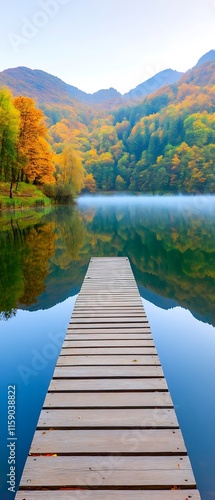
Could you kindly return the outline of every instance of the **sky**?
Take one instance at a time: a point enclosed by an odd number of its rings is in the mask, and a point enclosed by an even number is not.
[[[113,87],[123,94],[160,71],[169,68],[180,71],[186,71],[195,65],[200,57],[211,49],[215,49],[214,33],[215,19],[215,0],[154,0],[23,0],[8,0],[1,5],[0,29],[0,71],[17,66],[24,66],[34,69],[40,69],[54,75],[88,93],[93,93],[100,89]]]

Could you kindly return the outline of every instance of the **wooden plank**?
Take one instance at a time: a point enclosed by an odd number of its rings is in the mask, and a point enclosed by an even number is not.
[[[137,408],[158,407],[174,407],[169,392],[99,392],[99,394],[91,392],[74,393],[58,393],[54,392],[47,394],[43,407],[46,408],[75,408],[79,407],[86,408],[95,407],[101,408],[122,407],[126,408],[133,407]]]
[[[53,377],[53,379],[58,378],[73,378],[77,379],[88,378],[114,378],[112,377],[129,379],[140,377],[144,378],[147,377],[160,377],[164,376],[162,368],[160,365],[151,365],[139,366],[136,364],[128,366],[89,366],[62,366],[60,367],[56,366]]]
[[[116,281],[122,283],[120,282],[128,281],[132,282],[133,285],[135,283],[132,275],[130,271],[128,271],[128,272],[124,270],[122,275],[120,277],[116,277],[116,271],[112,272],[111,271],[108,273],[103,271],[102,276],[99,276],[99,275],[95,273],[96,274],[91,273],[86,275],[85,283],[87,283],[91,281],[94,283],[97,282],[107,283],[107,280],[111,278]]]
[[[127,335],[123,338],[132,338],[133,335],[138,334],[144,335],[148,334],[151,335],[151,330],[149,326],[150,325],[144,324],[144,327],[126,328],[127,327],[121,328],[122,329],[118,328],[113,327],[113,328],[100,327],[98,332],[98,327],[93,330],[93,328],[85,328],[85,327],[81,329],[79,324],[78,328],[71,327],[73,328],[68,327],[67,332],[67,336],[68,334],[72,335],[77,334],[75,335],[92,334],[99,334],[104,335],[102,334],[114,335],[114,338],[119,338],[119,335]]]
[[[116,265],[109,266],[106,262],[104,267],[103,263],[100,267],[98,261],[95,266],[90,263],[90,265],[86,274],[85,279],[83,283],[84,284],[89,281],[102,280],[107,278],[114,279],[119,282],[124,279],[131,279],[133,275],[131,268],[130,269],[126,269],[127,264],[123,265],[120,262],[120,269],[119,266],[119,262],[116,263]]]
[[[164,490],[155,491],[149,490],[134,490],[136,489],[128,490],[113,490],[109,489],[105,491],[104,489],[98,489],[94,490],[90,489],[82,489],[84,490],[68,491],[60,491],[60,499],[63,500],[201,500],[199,492],[196,490],[191,489],[181,490],[172,490],[174,491]],[[16,500],[59,500],[59,491],[28,491],[17,492]]]
[[[186,454],[186,448],[181,433],[179,429],[172,430],[168,429],[156,430],[158,429],[136,430],[131,429],[127,430],[112,430],[108,429],[104,432],[103,430],[68,430],[49,430],[46,432],[36,430],[30,452],[37,454],[93,454],[140,454],[144,455],[151,454]]]
[[[54,392],[93,391],[95,392],[100,391],[164,391],[168,390],[167,387],[166,380],[163,378],[147,378],[117,379],[113,378],[105,379],[99,379],[89,378],[85,380],[64,379],[62,380],[52,380],[49,387],[49,392]]]
[[[57,429],[68,428],[72,429],[73,428],[100,427],[105,428],[152,428],[156,427],[161,428],[179,428],[174,409],[158,409],[136,409],[134,412],[132,408],[125,411],[121,409],[114,409],[104,410],[100,409],[92,410],[73,409],[61,410],[42,410],[38,424],[38,430],[43,429],[48,429],[53,428]]]
[[[109,339],[111,340],[103,339],[99,339],[89,340],[87,339],[77,340],[77,335],[75,338],[69,340],[67,336],[63,344],[62,348],[67,348],[72,347],[73,349],[82,348],[86,349],[87,348],[95,348],[93,349],[102,348],[106,348],[129,347],[139,347],[137,348],[144,347],[154,347],[154,343],[152,339],[140,340],[135,339],[127,340]]]
[[[109,276],[108,271],[110,271],[111,267],[106,262],[104,267],[104,262],[103,260],[102,264],[102,268],[99,263],[98,261],[94,266],[93,262],[90,262],[90,266],[87,271],[85,277],[85,279],[94,279],[92,280],[99,279],[103,279],[103,276]],[[128,267],[127,263],[126,262],[123,266],[119,259],[114,266],[112,265],[114,269],[115,277],[116,275],[116,268],[115,270],[116,266],[118,271],[117,278],[117,279],[121,279],[125,277],[126,276],[133,277],[132,269]],[[99,268],[103,269],[102,270],[102,276],[98,271]],[[119,267],[119,263],[120,265],[120,270]],[[97,271],[96,273],[93,271]]]
[[[110,270],[108,277],[107,274],[102,277],[100,277],[100,279],[89,278],[91,277],[87,276],[82,285],[81,290],[82,290],[87,287],[92,287],[96,285],[103,288],[106,286],[105,290],[110,289],[114,290],[113,283],[117,287],[122,287],[123,284],[127,284],[136,291],[137,291],[137,286],[134,280],[132,282],[132,277],[128,275],[122,276],[118,276],[118,279],[116,276],[117,273],[115,271],[111,272]],[[126,293],[126,287],[123,292]]]
[[[113,298],[117,298],[122,301],[123,301],[126,297],[128,301],[131,299],[137,299],[137,292],[136,290],[126,291],[125,293],[125,284],[124,287],[119,288],[115,288],[111,290],[109,289],[108,291],[107,286],[102,289],[98,289],[98,287],[94,289],[93,289],[89,287],[89,289],[81,290],[81,297],[85,298],[89,297],[89,292],[92,299],[93,296],[94,300],[97,297],[103,298],[108,296],[113,302]]]
[[[138,356],[122,355],[115,356],[111,355],[107,356],[64,356],[60,355],[57,362],[57,366],[64,366],[68,365],[69,366],[73,365],[74,366],[83,365],[87,366],[94,365],[99,365],[103,366],[108,365],[131,365],[138,364],[143,366],[146,365],[160,365],[160,361],[157,355],[148,356],[150,355],[143,356],[139,355]]]
[[[111,298],[113,297],[107,294],[106,295],[102,294],[102,296],[98,297],[97,301],[95,302],[94,298],[91,298],[89,294],[79,299],[77,299],[76,303],[78,307],[90,307],[92,304],[92,307],[113,307],[121,307],[124,309],[127,307],[141,307],[142,303],[140,299],[129,296],[130,297],[121,296],[118,298]]]
[[[118,281],[114,279],[114,275],[112,281],[111,276],[109,276],[108,280],[107,280],[102,284],[96,283],[92,281],[94,280],[89,280],[89,283],[83,285],[81,289],[81,296],[86,294],[86,290],[91,289],[96,291],[97,289],[103,293],[108,293],[108,291],[111,295],[118,294],[121,296],[121,291],[123,296],[129,296],[129,295],[130,288],[133,296],[138,297],[138,288],[132,284],[130,284],[131,282],[123,280],[123,281],[118,280]]]
[[[131,276],[125,276],[120,279],[116,279],[116,272],[111,273],[110,271],[108,275],[104,275],[102,279],[100,278],[89,278],[85,279],[81,288],[81,292],[76,299],[76,300],[80,300],[82,295],[82,292],[85,287],[93,287],[97,286],[99,288],[103,288],[107,294],[108,291],[113,292],[115,291],[115,289],[124,287],[123,290],[123,294],[127,294],[127,285],[133,289],[136,293],[137,298],[140,298],[139,291],[137,286],[135,282],[132,278]]]
[[[124,297],[129,303],[129,300],[133,302],[138,303],[138,305],[142,305],[143,303],[138,291],[137,290],[135,296],[132,295],[132,297],[125,291],[126,289],[126,281],[124,284],[124,292],[121,293],[119,298],[119,302],[123,304],[124,304]],[[86,302],[93,302],[93,301],[90,295],[85,293],[82,296],[82,289],[76,299],[75,304]],[[107,284],[106,282],[106,287],[105,292],[109,302],[113,302],[112,297],[112,289],[108,288],[110,289],[108,290]],[[109,294],[108,291],[111,292]],[[94,305],[95,307],[95,303],[94,301]],[[103,291],[102,296],[104,293]]]
[[[139,457],[120,457],[121,466],[118,467],[116,457],[111,462],[111,457],[102,457],[99,459],[89,460],[95,457],[76,457],[76,463],[69,457],[55,457],[54,461],[52,456],[47,459],[37,456],[35,461],[33,457],[29,457],[27,461],[25,472],[22,481],[22,487],[29,487],[29,481],[31,486],[40,487],[82,486],[85,485],[101,487],[116,486],[120,487],[124,486],[135,487],[133,486],[149,487],[157,485],[159,487],[168,487],[176,485],[182,485],[185,487],[194,486],[195,482],[191,468],[187,457],[143,457],[140,461]],[[46,466],[46,473],[43,471]]]
[[[145,313],[136,311],[132,311],[128,310],[118,312],[112,311],[101,310],[100,312],[96,312],[91,310],[91,312],[80,310],[82,311],[78,311],[76,308],[73,314],[73,319],[75,320],[79,318],[85,318],[89,319],[96,318],[100,318],[104,319],[109,318],[134,318],[141,318],[146,318],[146,317]]]
[[[134,287],[130,286],[125,282],[124,284],[116,286],[115,287],[111,292],[111,297],[116,296],[118,296],[122,301],[125,296],[129,298],[130,300],[130,297],[136,298],[137,296],[137,289]],[[87,285],[89,286],[82,287],[81,292],[82,295],[89,295],[90,292],[91,295],[106,294],[107,292],[107,283],[103,283],[105,284],[102,286],[98,286],[97,283],[94,287],[92,284]],[[125,291],[126,288],[126,293]]]
[[[89,282],[84,284],[81,289],[81,293],[86,293],[86,291],[91,290],[97,292],[97,290],[106,293],[111,287],[111,293],[115,294],[120,293],[122,292],[123,296],[126,295],[128,296],[130,291],[131,291],[133,295],[137,295],[138,291],[137,287],[131,282],[133,281],[126,280],[114,281],[114,277],[113,280],[113,284],[111,283],[111,279],[109,276],[109,282],[107,287],[107,280],[103,281],[104,282],[99,281],[95,282],[93,280],[89,280]]]
[[[131,295],[125,296],[121,296],[123,295],[118,296],[114,295],[115,296],[106,295],[101,292],[97,291],[97,296],[93,295],[93,298],[91,295],[91,290],[86,295],[86,297],[82,297],[81,301],[75,304],[74,308],[80,309],[85,309],[89,311],[91,307],[94,311],[104,309],[104,311],[108,311],[109,309],[114,312],[120,309],[123,311],[126,311],[126,309],[138,309],[136,310],[142,309],[141,312],[145,314],[145,311],[140,301],[138,301],[134,296],[132,299]]]
[[[94,285],[91,279],[89,284],[87,288],[82,287],[80,292],[76,299],[75,303],[82,302],[82,300],[92,300],[92,298],[88,291],[88,289],[92,290],[94,293],[99,292],[102,296],[101,298],[107,297],[110,302],[113,301],[113,296],[117,294],[119,302],[124,302],[124,298],[127,300],[131,299],[133,301],[138,303],[138,305],[144,304],[143,303],[139,293],[138,288],[133,288],[132,285],[129,285],[129,281],[124,281],[120,283],[114,282],[112,284],[108,277],[103,286],[99,285],[99,282],[95,282]],[[97,304],[95,301],[94,303],[95,307]]]
[[[148,323],[146,316],[140,316],[142,315],[138,316],[125,318],[123,316],[118,318],[119,317],[105,317],[101,318],[91,317],[93,318],[87,317],[83,319],[78,317],[73,319],[73,316],[69,324],[70,325],[79,325],[79,323],[83,324],[94,323],[94,324],[98,323],[102,324],[107,323],[113,323],[117,326],[117,323],[124,323],[131,327],[132,329],[132,325],[129,324],[131,323],[135,325],[136,327],[136,323],[140,323],[145,324],[143,323]]]
[[[94,329],[97,330],[98,328],[104,332],[102,333],[117,333],[115,332],[123,333],[127,332],[128,333],[151,333],[150,327],[148,321],[146,320],[135,323],[128,323],[121,320],[121,324],[112,320],[112,322],[107,322],[103,323],[100,321],[93,322],[93,317],[89,323],[82,321],[82,323],[78,322],[71,322],[68,326],[67,333],[76,330],[77,333],[83,330],[90,330]]]
[[[131,298],[136,299],[137,297],[137,291],[134,289],[125,284],[120,287],[115,288],[114,291],[111,291],[111,298],[117,298],[122,301],[123,301],[124,297],[126,297],[129,301]],[[81,291],[82,296],[89,296],[89,295],[94,298],[98,296],[99,295],[106,295],[107,293],[107,289],[105,285],[104,284],[104,288],[96,286],[94,287],[90,286],[83,289]],[[126,286],[126,294],[124,290]],[[110,297],[110,292],[109,295]]]
[[[146,315],[146,313],[141,304],[137,303],[136,301],[124,300],[124,298],[123,297],[123,301],[118,302],[118,300],[116,299],[110,302],[107,298],[104,302],[99,303],[101,302],[98,301],[95,305],[95,301],[91,303],[83,303],[83,302],[77,305],[77,311],[85,310],[87,312],[104,312],[104,313],[109,311],[112,312],[124,312],[128,311],[135,312],[140,312]]]
[[[89,293],[90,294],[92,299],[93,297],[95,302],[96,301],[100,302],[104,297],[107,303],[107,297],[111,297],[112,302],[116,299],[120,300],[124,300],[124,297],[130,300],[131,298],[135,299],[137,295],[136,296],[136,291],[127,292],[127,294],[123,293],[123,289],[121,290],[110,291],[108,294],[107,289],[102,290],[100,289],[96,290],[92,290],[90,287],[89,290],[86,290],[80,293],[85,297],[89,297]]]
[[[141,345],[145,342],[153,342],[151,333],[138,333],[134,334],[124,333],[103,333],[99,334],[85,333],[80,334],[78,333],[73,334],[67,333],[65,342],[70,341],[75,341],[81,344],[86,341],[91,341],[96,343],[94,344],[100,343],[100,341],[110,341],[114,340],[114,344],[118,345],[117,342],[122,341],[126,341],[127,346],[129,342],[134,343],[138,341],[138,344]]]
[[[94,314],[98,313],[101,314],[105,312],[105,314],[108,313],[128,313],[132,312],[143,313],[146,315],[141,305],[137,306],[135,304],[134,306],[130,305],[124,305],[124,307],[115,305],[114,307],[113,305],[109,306],[108,304],[101,306],[99,304],[95,306],[85,306],[81,304],[82,305],[75,305],[75,307],[73,313],[89,313]]]
[[[104,317],[104,322],[101,322],[101,320],[95,321],[97,320],[92,319],[92,324],[91,321],[87,322],[81,320],[77,320],[77,322],[71,322],[69,326],[69,330],[75,330],[80,329],[84,330],[85,328],[88,329],[97,329],[101,330],[103,327],[107,329],[107,328],[116,329],[114,330],[120,329],[126,326],[127,324],[127,328],[132,329],[136,326],[139,326],[139,328],[144,328],[144,326],[148,326],[148,325],[147,321],[144,322],[141,320],[133,323],[125,322],[120,319],[120,321],[113,321],[113,319],[109,318],[107,318],[111,320],[110,321],[106,321]]]
[[[107,356],[112,355],[118,356],[119,355],[128,355],[133,356],[133,355],[137,356],[142,355],[153,355],[157,354],[155,347],[133,347],[135,348],[129,347],[112,347],[108,348],[108,347],[103,348],[99,347],[96,348],[86,347],[79,348],[63,346],[60,355],[67,356],[77,356],[92,355],[96,356],[99,355],[103,355]]]
[[[82,291],[89,288],[93,289],[94,288],[100,288],[105,290],[106,291],[111,287],[114,292],[116,288],[117,289],[123,289],[123,293],[127,293],[128,288],[129,289],[133,289],[136,293],[138,290],[137,286],[131,276],[123,277],[119,279],[116,279],[116,273],[113,273],[111,277],[110,273],[108,276],[108,288],[107,285],[107,279],[105,275],[103,278],[97,279],[89,278],[89,277],[85,279],[81,288],[81,292]],[[126,285],[126,288],[123,286]],[[113,281],[113,283],[110,282]]]

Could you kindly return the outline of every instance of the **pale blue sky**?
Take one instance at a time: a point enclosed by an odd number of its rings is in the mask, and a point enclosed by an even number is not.
[[[1,7],[0,30],[0,71],[10,67],[25,66],[35,69],[42,69],[87,92],[93,92],[103,88],[113,87],[123,93],[141,83],[159,71],[170,67],[179,71],[185,71],[194,65],[201,56],[208,51],[215,48],[214,36],[215,16],[215,0],[134,0],[130,1],[126,0],[7,0]]]

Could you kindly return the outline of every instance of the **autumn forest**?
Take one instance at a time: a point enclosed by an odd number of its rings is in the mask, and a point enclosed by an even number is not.
[[[88,103],[72,99],[68,101],[62,97],[62,102],[47,97],[46,101],[33,94],[29,84],[29,95],[17,95],[13,88],[3,86],[0,91],[0,183],[8,185],[8,196],[12,197],[19,188],[20,183],[32,184],[38,187],[44,194],[58,203],[70,202],[79,192],[112,191],[128,191],[146,193],[215,193],[215,61],[208,61],[184,74],[177,83],[163,86],[157,91],[138,101],[115,98],[110,99],[102,103]]]

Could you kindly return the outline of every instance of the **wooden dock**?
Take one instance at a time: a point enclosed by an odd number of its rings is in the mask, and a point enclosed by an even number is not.
[[[65,339],[43,407],[24,470],[16,500],[115,500],[200,500],[199,494],[171,398],[154,344],[149,325],[128,258],[92,258],[72,315]]]

